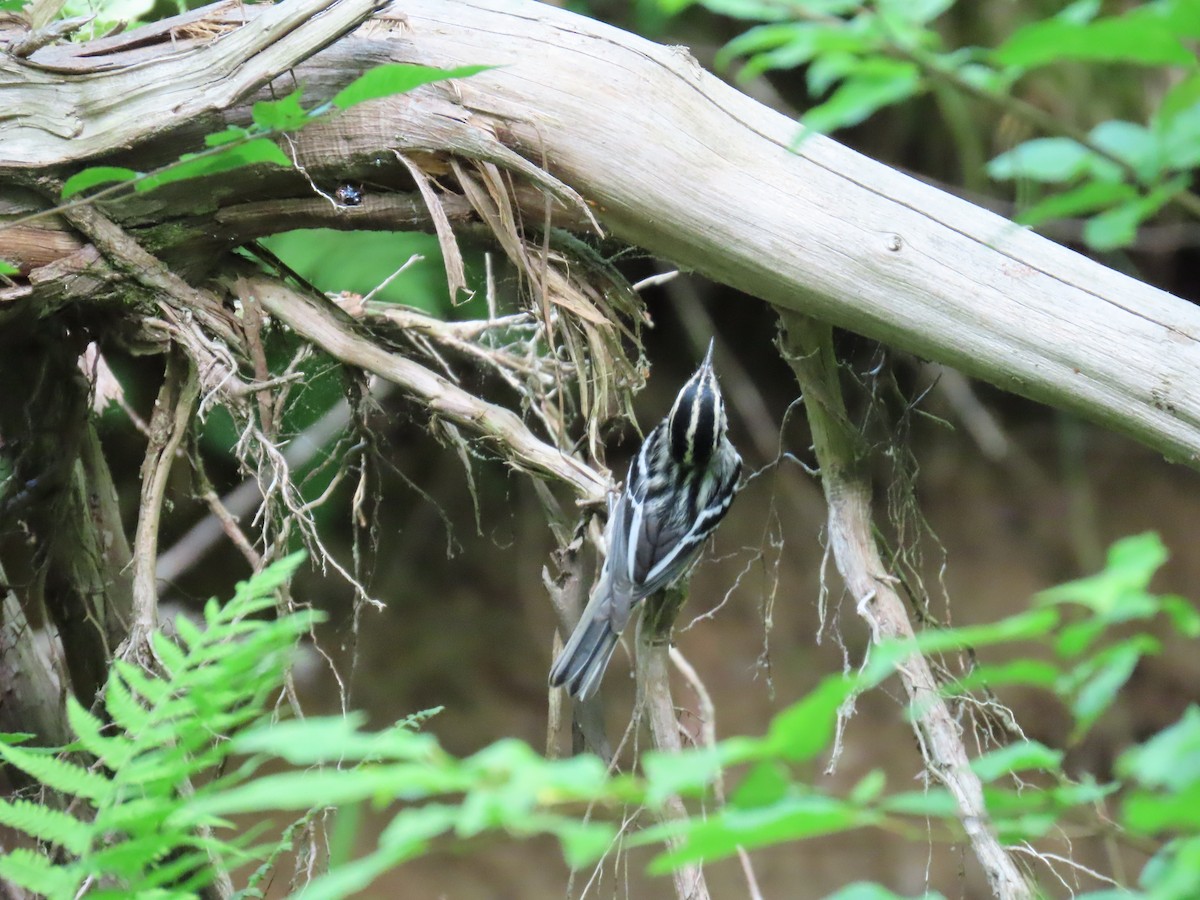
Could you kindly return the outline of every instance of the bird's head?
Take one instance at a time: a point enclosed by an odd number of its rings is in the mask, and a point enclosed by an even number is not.
[[[680,390],[668,415],[667,422],[672,456],[684,466],[704,466],[716,451],[726,431],[727,423],[723,400],[712,365],[713,343],[711,339],[706,355],[700,366]]]

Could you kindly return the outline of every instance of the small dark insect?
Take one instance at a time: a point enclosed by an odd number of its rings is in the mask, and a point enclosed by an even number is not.
[[[347,206],[359,206],[363,201],[363,193],[361,187],[347,183],[343,183],[337,187],[334,195],[336,200],[342,205]]]

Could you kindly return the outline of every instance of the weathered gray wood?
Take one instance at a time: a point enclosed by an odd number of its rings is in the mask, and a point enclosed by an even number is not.
[[[1010,390],[1083,414],[1193,466],[1200,465],[1200,312],[1185,303],[816,135],[792,152],[795,124],[705,73],[684,49],[659,46],[600,23],[530,0],[403,0],[277,80],[280,92],[302,82],[308,103],[323,100],[364,67],[389,60],[447,66],[488,62],[499,67],[469,79],[362,106],[329,123],[306,130],[295,143],[299,159],[314,172],[358,171],[370,163],[381,178],[403,177],[391,147],[484,156],[513,167],[512,150],[581,194],[607,229],[668,259],[783,307],[801,311],[957,368]],[[237,35],[206,41],[190,36],[156,48],[123,44],[117,54],[158,54],[117,70],[132,99],[96,107],[100,82],[77,78],[63,101],[38,88],[47,105],[34,126],[25,103],[4,105],[17,114],[0,122],[0,168],[116,151],[185,120],[179,99],[235,80],[204,76],[196,63]],[[45,48],[28,63],[0,64],[0,97],[20,99],[55,76],[30,64],[65,65],[64,54],[83,60],[79,49]],[[232,101],[257,79],[292,57],[274,50],[271,64],[257,57],[244,68],[255,73],[200,104],[207,110]],[[81,137],[69,138],[47,120],[60,101],[86,113],[99,110],[104,127],[77,120]],[[255,24],[315,1],[290,0],[276,7],[245,7]],[[247,98],[227,118],[245,122]],[[235,190],[237,176],[222,176],[220,190]],[[163,218],[187,214],[163,201]],[[326,4],[339,15],[354,0]]]
[[[28,60],[0,53],[0,107],[6,111],[0,125],[0,168],[41,168],[89,158],[134,144],[207,113],[225,109],[364,21],[384,0],[294,0],[273,6],[253,7],[253,14],[235,0],[199,17],[195,13],[154,26],[142,36],[138,32],[95,43],[99,54],[89,53],[89,45],[59,45],[36,52]]]
[[[581,193],[612,232],[667,258],[778,305],[802,311],[952,366],[1015,392],[1079,412],[1195,466],[1200,458],[1200,312],[1186,302],[1132,279],[817,135],[792,152],[796,125],[704,72],[684,49],[659,46],[589,19],[524,0],[403,0],[388,9],[394,32],[374,22],[362,30],[389,44],[393,57],[442,66],[489,62],[500,67],[457,84],[464,108],[491,121],[509,144],[533,160],[546,159],[552,172]],[[333,46],[324,56],[345,53],[346,46]]]

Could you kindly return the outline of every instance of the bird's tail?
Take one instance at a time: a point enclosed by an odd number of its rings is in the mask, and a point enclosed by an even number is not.
[[[599,685],[615,649],[619,634],[614,621],[614,597],[608,585],[603,583],[597,589],[584,611],[579,623],[551,668],[549,682],[554,687],[563,686],[573,698],[579,701],[585,700],[594,694]]]

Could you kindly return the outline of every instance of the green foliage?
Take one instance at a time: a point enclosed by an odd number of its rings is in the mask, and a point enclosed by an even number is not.
[[[468,77],[495,67],[483,65],[466,66],[443,70],[417,65],[396,63],[380,65],[370,70],[339,92],[332,100],[333,105],[340,109],[346,109],[363,102],[408,92],[419,86],[443,80]]]
[[[800,117],[805,131],[830,132],[858,124],[881,109],[933,92],[942,100],[948,92],[987,102],[1050,132],[1030,139],[991,160],[986,173],[996,181],[1018,180],[1038,184],[1044,195],[1021,212],[1017,221],[1031,225],[1066,216],[1087,216],[1083,239],[1096,250],[1110,250],[1133,242],[1139,226],[1172,202],[1181,201],[1194,213],[1200,204],[1188,191],[1191,173],[1200,163],[1200,68],[1192,45],[1200,34],[1200,6],[1192,0],[1156,0],[1102,16],[1099,0],[1079,0],[1053,17],[1024,24],[994,48],[946,47],[934,21],[954,5],[954,0],[875,0],[867,3],[830,1],[796,3],[768,0],[698,0],[711,11],[740,19],[763,22],[731,40],[716,58],[720,68],[741,61],[740,78],[753,78],[767,71],[804,67],[809,94],[823,99]],[[1090,127],[1060,122],[1013,101],[1013,87],[1030,73],[1062,65],[1161,67],[1172,86],[1143,123],[1113,119]],[[692,4],[684,0],[658,0],[663,12],[675,13]],[[964,158],[972,158],[977,150],[963,147]],[[973,132],[969,121],[954,133]]]
[[[127,182],[138,178],[141,173],[126,167],[104,166],[95,166],[83,170],[73,175],[64,182],[61,192],[62,199],[66,199],[94,187],[104,184]]]
[[[455,78],[467,77],[491,67],[469,66],[448,70],[408,64],[384,64],[368,70],[340,91],[331,102],[307,110],[302,105],[300,88],[280,100],[256,102],[252,109],[253,125],[247,128],[232,127],[205,137],[206,150],[182,155],[177,161],[146,174],[125,168],[109,166],[90,167],[71,176],[63,185],[61,196],[64,200],[91,188],[104,184],[113,185],[102,192],[107,193],[125,185],[132,185],[135,191],[146,192],[165,185],[254,165],[288,167],[292,162],[273,140],[284,134],[297,131],[335,110],[342,110],[366,101],[408,92],[419,86]]]
[[[140,179],[135,188],[139,192],[146,192],[164,185],[232,170],[256,164],[286,167],[290,165],[290,160],[273,141],[265,137],[248,137],[244,140],[218,144],[216,152],[204,152],[182,155],[176,164]]]
[[[552,808],[602,797],[625,798],[625,779],[609,777],[603,764],[592,756],[549,762],[520,741],[502,741],[460,761],[443,752],[433,737],[414,730],[432,712],[419,714],[377,733],[362,732],[362,715],[275,722],[273,710],[296,645],[318,617],[309,611],[275,616],[275,591],[303,558],[298,554],[275,564],[240,588],[228,604],[208,603],[202,628],[179,619],[177,642],[156,633],[152,642],[163,671],[155,676],[120,660],[112,666],[100,716],[69,700],[69,719],[77,741],[64,751],[21,747],[22,735],[0,737],[0,758],[72,802],[67,810],[23,799],[0,800],[0,823],[35,839],[47,852],[18,849],[0,858],[0,879],[53,898],[74,897],[86,880],[105,887],[88,896],[190,896],[213,879],[215,865],[232,871],[254,861],[273,860],[291,845],[293,826],[278,839],[251,846],[252,833],[238,833],[229,817],[244,813],[297,812],[301,821],[332,805],[351,812],[363,803],[402,800],[405,804],[381,835],[377,850],[358,860],[345,859],[302,891],[304,897],[343,897],[362,889],[383,871],[425,850],[436,837],[464,840],[495,829],[522,836],[549,832],[559,836],[566,859],[579,865],[602,854],[616,834],[613,824],[581,822]],[[256,774],[271,759],[301,768],[264,775]],[[268,874],[261,867],[250,879],[256,884]]]
[[[417,727],[433,710],[378,732],[364,732],[362,715],[277,722],[272,711],[292,650],[314,621],[311,613],[271,616],[274,591],[294,570],[298,557],[279,562],[244,586],[227,605],[207,604],[203,627],[181,620],[177,642],[156,634],[153,643],[164,672],[156,677],[124,662],[113,666],[101,716],[72,702],[68,713],[76,739],[68,754],[23,746],[23,736],[0,735],[0,757],[73,802],[69,809],[20,799],[0,801],[0,824],[26,834],[55,855],[20,848],[0,859],[0,877],[51,897],[72,897],[86,878],[105,887],[97,896],[126,896],[157,891],[188,897],[213,878],[214,864],[232,870],[259,862],[242,896],[254,896],[301,826],[322,809],[337,808],[327,869],[299,893],[303,898],[340,898],[364,892],[381,873],[440,844],[470,841],[484,834],[555,835],[570,866],[590,865],[607,853],[618,835],[619,809],[632,805],[660,811],[669,796],[706,797],[721,775],[734,781],[727,802],[702,817],[666,822],[625,838],[629,845],[666,846],[650,862],[650,872],[664,874],[685,863],[718,859],[754,848],[869,827],[925,835],[930,827],[961,837],[956,800],[943,786],[889,793],[883,772],[872,771],[842,797],[812,786],[807,767],[832,742],[838,712],[855,693],[876,686],[911,654],[1034,641],[1054,658],[990,666],[988,685],[1036,683],[1059,695],[1075,718],[1077,739],[1108,708],[1136,661],[1159,645],[1146,635],[1127,635],[1129,623],[1161,622],[1189,638],[1200,632],[1200,615],[1181,598],[1150,593],[1149,582],[1167,556],[1156,536],[1143,534],[1114,544],[1103,572],[1041,593],[1033,610],[996,623],[928,632],[911,641],[877,647],[871,664],[856,676],[830,676],[805,698],[777,714],[762,737],[737,737],[675,755],[647,753],[639,776],[610,774],[594,756],[549,761],[521,741],[503,740],[459,760]],[[1170,838],[1124,896],[1160,900],[1194,897],[1200,885],[1200,711],[1192,708],[1177,724],[1120,756],[1113,784],[1069,780],[1062,771],[1063,752],[1029,740],[998,747],[973,760],[992,822],[1004,842],[1032,841],[1123,787],[1119,825],[1148,838]],[[373,849],[356,859],[351,855],[365,806],[399,803]],[[264,832],[238,834],[232,816],[286,812],[290,824],[276,837],[253,844]],[[882,886],[856,882],[832,896],[845,900],[895,900]],[[962,684],[947,687],[948,695],[967,691]],[[1119,896],[1099,891],[1087,900]],[[1017,774],[1040,785],[1031,791]]]
[[[673,840],[674,847],[653,859],[650,871],[663,872],[689,861],[718,859],[748,848],[876,825],[902,831],[908,818],[934,820],[950,831],[958,830],[956,801],[940,785],[913,792],[885,793],[882,773],[871,773],[845,797],[835,797],[810,786],[795,764],[828,748],[835,715],[844,698],[882,682],[908,655],[1032,641],[1053,652],[1056,661],[1020,660],[969,674],[970,684],[948,685],[945,693],[953,695],[983,685],[1032,684],[1051,690],[1068,706],[1076,724],[1072,739],[1079,740],[1111,704],[1141,656],[1158,651],[1159,642],[1147,635],[1115,636],[1114,626],[1131,622],[1163,621],[1186,638],[1196,635],[1199,625],[1195,608],[1180,598],[1149,593],[1149,580],[1167,557],[1157,536],[1148,534],[1116,542],[1104,571],[1042,593],[1033,610],[993,623],[927,632],[910,641],[877,646],[866,669],[854,678],[828,678],[808,697],[777,715],[764,739],[736,738],[670,761],[649,757],[643,766],[651,799],[661,793],[697,794],[731,763],[749,763],[726,805],[705,817],[651,828],[632,839],[635,845]],[[1123,785],[1068,780],[1062,769],[1064,753],[1033,741],[1019,741],[977,757],[971,765],[984,784],[987,809],[1000,836],[1006,842],[1030,841],[1046,834],[1068,814],[1081,815]],[[1192,710],[1179,724],[1123,756],[1117,769],[1125,784],[1137,786],[1122,806],[1122,826],[1151,835],[1176,830],[1200,835],[1200,713]],[[1198,876],[1180,873],[1200,852],[1183,841],[1184,852],[1157,856],[1165,875],[1146,867],[1156,884],[1185,884],[1176,894],[1157,887],[1145,897],[1193,897]],[[891,897],[882,887],[857,884],[835,896]],[[1035,777],[1042,789],[1028,790],[1013,776]]]
[[[269,714],[299,637],[310,629],[315,614],[301,611],[271,620],[254,618],[275,607],[274,593],[302,560],[299,554],[272,565],[251,581],[240,585],[232,601],[222,606],[211,600],[204,611],[205,628],[181,625],[178,644],[157,633],[152,643],[165,671],[160,678],[119,660],[112,668],[104,696],[104,719],[68,698],[68,718],[76,737],[70,754],[0,742],[0,759],[73,802],[65,811],[19,799],[0,801],[0,821],[62,851],[56,862],[27,851],[0,857],[0,876],[20,886],[55,897],[72,896],[86,880],[95,879],[132,894],[163,888],[177,878],[200,883],[210,879],[208,860],[241,857],[240,841],[205,840],[193,827],[200,823],[183,814],[190,802],[185,787],[219,768],[233,751],[226,736]],[[250,773],[242,770],[195,788],[196,801],[232,785]]]
[[[19,274],[19,269],[11,263],[0,258],[0,275],[10,275]]]

